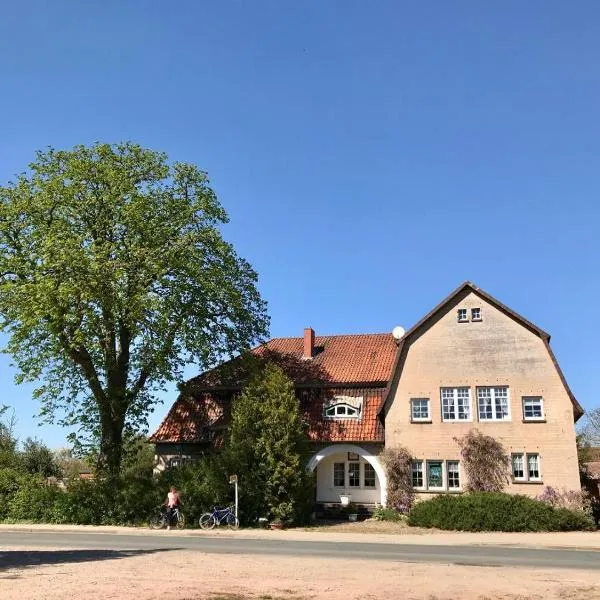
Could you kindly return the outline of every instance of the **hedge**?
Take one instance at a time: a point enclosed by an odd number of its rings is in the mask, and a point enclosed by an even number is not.
[[[585,513],[561,508],[554,508],[547,504],[525,496],[500,493],[479,492],[470,494],[452,495],[441,495],[429,500],[417,503],[410,512],[408,522],[412,526],[463,531],[490,531],[521,532],[590,530],[594,528],[593,520]]]

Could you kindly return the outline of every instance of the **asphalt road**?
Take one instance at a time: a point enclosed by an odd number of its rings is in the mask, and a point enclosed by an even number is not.
[[[28,547],[119,551],[150,551],[189,550],[209,553],[284,556],[316,556],[326,558],[366,559],[420,563],[440,563],[477,566],[514,566],[548,568],[575,568],[600,571],[600,551],[564,549],[534,549],[519,547],[449,545],[443,546],[430,545],[309,541],[271,540],[229,537],[195,536],[178,536],[176,531],[163,534],[136,535],[99,533],[45,532],[5,531],[0,533],[0,563],[9,556],[11,547]]]

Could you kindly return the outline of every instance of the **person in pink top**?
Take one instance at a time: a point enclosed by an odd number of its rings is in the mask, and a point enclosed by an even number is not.
[[[168,524],[167,529],[170,529],[175,517],[175,509],[180,506],[180,498],[176,489],[173,485],[169,490],[166,500],[163,505],[167,507],[167,522]]]

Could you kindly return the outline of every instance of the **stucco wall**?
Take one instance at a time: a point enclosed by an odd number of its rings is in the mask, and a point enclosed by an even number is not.
[[[374,504],[380,502],[381,493],[380,484],[376,476],[376,488],[362,488],[365,459],[360,458],[361,480],[360,478],[361,487],[357,488],[348,486],[348,480],[346,476],[346,485],[344,488],[334,487],[334,481],[333,477],[334,463],[339,462],[343,462],[347,463],[347,453],[326,456],[316,467],[317,489],[316,502],[339,503],[341,494],[346,494],[351,496],[351,501],[360,504]]]
[[[544,485],[579,490],[579,481],[572,404],[541,338],[472,292],[468,292],[427,330],[405,347],[406,353],[403,370],[385,419],[385,447],[402,445],[408,448],[416,458],[459,460],[459,449],[452,437],[465,435],[473,427],[500,440],[508,452],[530,452],[540,454],[542,483],[510,483],[507,490],[530,495],[538,495]],[[479,421],[477,411],[477,386],[509,386],[511,418],[510,422],[495,422]],[[466,386],[471,388],[471,422],[442,422],[440,388]],[[522,396],[543,396],[546,422],[523,422]],[[432,422],[425,424],[410,423],[410,398],[430,398]],[[458,323],[457,308],[468,308],[469,319],[473,307],[481,307],[483,321]]]

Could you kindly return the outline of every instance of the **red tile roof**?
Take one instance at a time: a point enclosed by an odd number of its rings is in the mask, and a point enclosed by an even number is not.
[[[383,427],[377,416],[386,388],[352,388],[348,389],[340,388],[297,390],[301,410],[307,424],[307,434],[311,441],[335,442],[339,441],[352,442],[384,442]],[[224,430],[230,421],[231,402],[234,392],[214,394],[206,392],[194,397],[180,396],[157,431],[151,436],[150,441],[154,443],[205,443],[215,446],[222,446]],[[329,401],[337,396],[362,398],[362,409],[360,418],[336,419],[323,418],[324,401]]]
[[[326,383],[330,385],[339,384],[386,384],[391,376],[397,347],[390,333],[383,334],[368,334],[319,336],[315,338],[315,351],[313,357],[307,360],[303,358],[303,337],[275,338],[252,350],[249,356],[275,362],[280,365],[291,379],[297,384],[309,384]],[[187,383],[197,389],[213,389],[217,387],[233,389],[239,389],[248,377],[247,363],[242,357],[238,357],[192,379]]]
[[[297,385],[299,399],[308,424],[309,438],[314,441],[383,441],[383,428],[376,415],[383,401],[386,385],[391,375],[397,347],[390,333],[380,334],[370,334],[319,336],[315,338],[315,351],[311,360],[303,358],[303,338],[276,338],[252,350],[250,359],[238,357],[190,380],[158,429],[150,438],[150,442],[171,443],[214,443],[215,439],[222,439],[223,430],[229,422],[231,397],[243,387],[251,371],[250,361],[257,358],[277,363]],[[363,397],[362,413],[360,419],[324,419],[323,414],[323,401],[335,395]],[[352,389],[345,389],[344,385],[352,385]]]

